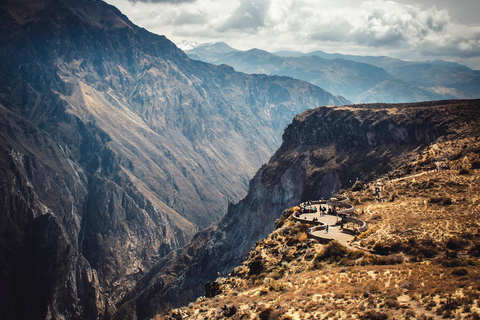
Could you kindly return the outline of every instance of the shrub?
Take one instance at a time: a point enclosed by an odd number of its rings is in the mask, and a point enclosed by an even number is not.
[[[359,250],[349,250],[349,252],[347,254],[347,258],[351,260],[356,260],[365,256],[365,253],[363,251]]]
[[[286,271],[287,270],[283,267],[282,267],[275,269],[270,275],[270,277],[276,280],[277,280],[283,277]]]
[[[469,254],[473,256],[480,257],[480,242],[476,242],[476,243],[472,245],[470,249],[468,251]]]
[[[464,276],[468,275],[468,270],[464,267],[457,267],[452,270],[452,274],[458,276]]]
[[[286,286],[283,282],[272,279],[271,278],[268,282],[268,289],[271,291],[279,292],[282,291],[286,291]]]
[[[404,251],[410,253],[408,254],[416,255],[422,257],[431,258],[435,257],[438,253],[438,248],[436,244],[430,239],[425,239],[421,241],[420,241],[414,246],[410,247],[408,251]]]
[[[258,256],[248,263],[249,271],[249,275],[257,275],[261,273],[263,271],[264,267],[264,262],[262,258],[263,257]]]
[[[380,312],[374,310],[370,310],[366,312],[359,316],[360,319],[365,320],[384,320],[388,319],[388,315],[386,313]]]
[[[363,182],[359,180],[357,180],[352,187],[352,191],[358,191],[363,190],[364,186]]]
[[[358,240],[366,238],[370,235],[374,233],[378,230],[378,227],[374,226],[376,227],[373,227],[363,232],[357,236],[357,238]]]
[[[441,260],[442,265],[445,267],[463,267],[467,265],[467,264],[466,260],[462,259],[455,258],[451,259],[445,259]]]
[[[440,196],[435,196],[437,197],[430,197],[428,203],[433,204],[439,204],[443,202],[444,201],[444,197]]]
[[[224,307],[222,309],[223,315],[227,317],[231,317],[237,313],[237,308],[234,306],[230,306],[224,305]]]
[[[269,320],[272,313],[274,311],[273,308],[267,308],[263,310],[259,313],[259,316],[260,320]]]
[[[408,319],[412,318],[416,318],[416,314],[415,311],[412,310],[408,310],[405,315],[405,318]]]
[[[323,261],[328,260],[332,262],[337,262],[341,260],[342,258],[346,256],[348,251],[347,248],[336,241],[332,241],[327,245],[326,245],[323,251],[316,257],[316,261]]]
[[[461,175],[468,175],[470,173],[467,169],[463,168],[459,170],[458,174]]]
[[[275,230],[283,226],[285,222],[295,211],[299,209],[299,207],[293,207],[283,211],[282,215],[277,219],[275,221],[275,226],[274,228]]]
[[[397,241],[391,244],[391,252],[393,253],[397,253],[402,251],[403,249],[403,244],[399,241]]]
[[[374,252],[380,255],[386,255],[390,254],[391,250],[391,249],[390,245],[380,242],[376,242],[372,249]]]
[[[298,243],[304,242],[308,240],[308,236],[307,236],[306,232],[302,232],[300,233],[299,233],[294,236],[287,241],[287,245],[290,246],[294,245]]]
[[[448,197],[445,197],[441,203],[441,205],[447,206],[445,205],[451,205],[453,203],[452,198]]]
[[[390,196],[388,201],[390,202],[394,202],[397,197],[397,194],[396,193],[392,193]]]
[[[389,308],[392,309],[398,309],[400,306],[396,298],[390,297],[384,301],[384,305]]]
[[[480,160],[478,159],[471,161],[471,168],[474,169],[480,169]]]
[[[451,238],[447,241],[446,245],[448,249],[453,250],[459,250],[464,248],[468,245],[468,241],[464,239],[458,238]]]
[[[375,264],[382,265],[391,265],[400,264],[404,262],[404,257],[400,254],[394,254],[384,257],[378,257],[380,258],[376,259]]]
[[[214,297],[222,293],[222,290],[218,282],[207,282],[205,285],[205,297],[210,298]]]

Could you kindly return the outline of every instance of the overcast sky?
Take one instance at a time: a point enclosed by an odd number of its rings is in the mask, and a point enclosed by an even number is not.
[[[372,1],[350,0],[152,0],[105,0],[109,3],[117,7],[135,23],[155,33],[164,35],[175,43],[185,40],[200,42],[225,42],[235,48],[243,50],[258,48],[272,52],[279,50],[292,50],[306,52],[320,50],[332,53],[371,55],[386,55],[407,60],[418,60],[441,59],[459,62],[476,69],[480,69],[480,0],[400,0],[392,1],[376,0]]]

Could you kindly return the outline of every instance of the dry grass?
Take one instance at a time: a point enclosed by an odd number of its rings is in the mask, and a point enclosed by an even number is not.
[[[431,258],[440,254],[445,254],[447,250],[463,251],[468,250],[480,241],[480,170],[471,168],[471,164],[476,163],[477,153],[464,151],[463,145],[469,145],[471,149],[478,150],[479,142],[473,139],[467,139],[463,141],[439,143],[431,146],[420,155],[417,160],[409,161],[409,169],[414,176],[397,180],[383,180],[383,189],[382,196],[388,199],[395,195],[393,200],[379,203],[374,200],[365,201],[357,205],[357,211],[363,211],[363,218],[369,222],[371,228],[379,231],[370,234],[366,233],[362,234],[358,237],[360,244],[380,254],[388,254],[400,251],[420,259]],[[435,158],[456,159],[444,162],[451,169],[440,171],[431,171],[425,172],[418,169],[426,163],[431,163]],[[375,183],[371,183],[369,189],[353,193],[353,197],[366,199],[372,194]],[[469,174],[459,174],[459,168],[468,169]],[[460,245],[451,247],[453,239]]]
[[[334,242],[325,246],[307,238],[305,233],[307,226],[289,219],[287,212],[276,224],[276,230],[266,239],[259,241],[244,263],[233,271],[230,277],[217,280],[223,294],[207,299],[203,298],[188,306],[171,312],[161,319],[179,319],[178,315],[190,319],[440,319],[480,319],[480,261],[475,255],[480,248],[480,169],[476,169],[478,154],[467,150],[480,150],[480,142],[473,139],[433,144],[404,167],[395,171],[392,176],[407,172],[414,177],[383,181],[385,202],[376,202],[371,188],[345,191],[347,195],[357,203],[357,213],[370,224],[370,229],[357,237],[355,243],[365,249],[360,251]],[[432,164],[434,158],[439,157],[450,159],[447,163],[451,170],[422,172],[421,168]],[[461,168],[469,171],[460,174]]]

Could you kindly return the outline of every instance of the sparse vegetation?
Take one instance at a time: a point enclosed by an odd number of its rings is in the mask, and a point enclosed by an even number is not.
[[[429,158],[437,148],[433,146],[420,156],[420,160],[410,160],[408,168],[397,170],[392,176],[393,182],[383,182],[383,194],[393,196],[394,201],[377,202],[372,195],[372,183],[356,191],[348,190],[349,199],[359,199],[356,214],[369,222],[369,229],[356,237],[354,243],[356,247],[342,245],[334,241],[324,245],[306,237],[308,225],[295,222],[284,212],[276,229],[270,236],[258,243],[242,266],[236,268],[229,278],[218,280],[223,292],[214,298],[201,301],[180,310],[190,319],[210,319],[226,317],[222,310],[222,306],[236,306],[236,312],[231,319],[425,319],[451,318],[460,319],[479,319],[480,309],[480,223],[480,170],[471,170],[468,175],[458,174],[458,170],[431,171],[424,173],[420,163],[435,163]],[[461,152],[452,145],[442,145],[439,149],[463,154],[448,165],[452,168],[458,168],[467,154],[462,143],[458,142]],[[402,179],[404,172],[417,175],[408,179]]]
[[[476,159],[472,161],[471,164],[471,168],[474,169],[480,169],[480,159]]]

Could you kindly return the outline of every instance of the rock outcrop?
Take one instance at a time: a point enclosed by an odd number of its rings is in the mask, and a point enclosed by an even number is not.
[[[227,214],[215,227],[203,232],[182,251],[161,262],[161,269],[155,268],[139,282],[135,288],[127,294],[123,302],[122,313],[117,314],[118,319],[125,314],[137,314],[140,319],[159,311],[167,305],[174,306],[182,305],[204,294],[204,284],[228,273],[241,262],[257,241],[267,236],[273,229],[275,220],[282,214],[283,210],[310,199],[328,198],[341,189],[351,187],[357,178],[369,181],[403,165],[408,165],[409,155],[420,153],[427,146],[437,141],[462,137],[463,128],[469,128],[468,135],[479,123],[480,100],[426,102],[411,104],[381,104],[328,107],[322,107],[299,114],[286,129],[283,138],[283,143],[267,164],[260,169],[250,183],[248,195],[237,204],[230,206]]]
[[[241,74],[226,66],[215,66],[191,60],[165,37],[156,35],[134,25],[115,8],[101,1],[43,0],[7,0],[0,3],[0,109],[1,133],[0,224],[1,294],[5,301],[0,308],[0,317],[6,319],[42,319],[47,318],[92,319],[109,317],[115,305],[141,276],[171,251],[186,244],[196,232],[216,221],[224,214],[228,204],[244,196],[249,179],[279,144],[284,127],[297,112],[327,104],[343,104],[347,100],[332,95],[315,86],[289,78]]]

